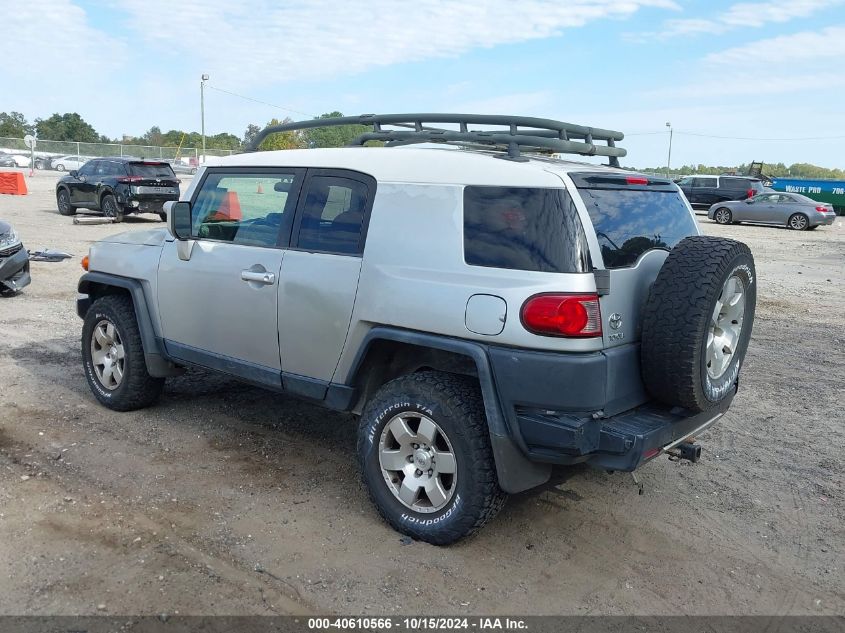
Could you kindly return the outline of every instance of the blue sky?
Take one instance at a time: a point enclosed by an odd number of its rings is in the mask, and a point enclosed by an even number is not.
[[[335,109],[346,113],[429,111],[499,113],[546,117],[625,131],[629,166],[665,165],[668,146],[667,120],[674,128],[672,164],[699,163],[731,165],[752,160],[814,163],[832,167],[845,166],[845,0],[776,0],[765,2],[658,0],[493,0],[439,1],[243,0],[0,0],[0,42],[14,53],[0,91],[0,111],[19,110],[32,119],[75,110],[107,136],[138,135],[152,127],[199,130],[199,75],[210,74],[206,96],[206,132],[228,131],[242,136],[248,122],[262,125],[273,117],[305,118]],[[286,109],[245,100],[215,89],[233,92]]]

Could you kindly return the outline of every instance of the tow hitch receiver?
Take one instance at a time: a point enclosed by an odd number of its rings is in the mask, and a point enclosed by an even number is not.
[[[676,458],[677,459],[687,460],[694,463],[699,461],[701,456],[701,445],[690,442],[683,442],[674,447],[667,450],[667,454]]]

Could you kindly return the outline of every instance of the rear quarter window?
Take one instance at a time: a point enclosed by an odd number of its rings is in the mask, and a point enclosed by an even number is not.
[[[541,272],[576,273],[590,271],[589,252],[584,231],[569,193],[564,189],[469,186],[464,189],[464,257],[468,265]]]
[[[679,191],[653,191],[621,188],[607,189],[578,188],[596,232],[605,266],[609,268],[619,268],[634,265],[642,254],[653,249],[670,250],[685,237],[697,234],[697,227]]]

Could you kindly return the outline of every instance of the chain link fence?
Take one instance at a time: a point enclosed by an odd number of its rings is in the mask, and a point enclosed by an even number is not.
[[[202,149],[192,147],[170,147],[112,143],[86,143],[67,141],[55,141],[38,139],[35,150],[35,157],[44,157],[75,156],[80,160],[103,157],[130,157],[176,161],[195,165],[202,162]],[[0,152],[11,153],[18,153],[28,159],[31,155],[22,138],[0,137]],[[227,156],[239,152],[235,150],[206,149],[205,155],[209,157]]]

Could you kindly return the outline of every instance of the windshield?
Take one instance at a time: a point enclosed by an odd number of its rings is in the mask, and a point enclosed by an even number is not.
[[[579,189],[597,234],[605,266],[610,269],[634,265],[642,254],[652,249],[670,250],[685,237],[698,234],[696,225],[680,193],[672,190],[650,191],[616,188],[612,189]]]
[[[146,178],[170,178],[175,175],[168,163],[130,163],[128,167],[130,175],[139,176]]]

